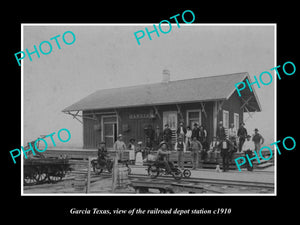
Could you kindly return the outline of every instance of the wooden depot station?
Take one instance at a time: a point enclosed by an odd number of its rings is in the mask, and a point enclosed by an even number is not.
[[[108,149],[112,149],[114,143],[117,139],[118,134],[122,134],[124,142],[128,144],[130,139],[134,138],[136,142],[141,141],[145,144],[145,131],[150,124],[154,130],[158,126],[162,132],[165,124],[168,124],[172,131],[172,143],[176,143],[176,131],[180,121],[184,121],[184,126],[189,126],[193,129],[193,125],[196,121],[200,125],[204,125],[207,132],[209,143],[216,134],[218,122],[223,120],[223,126],[229,129],[229,124],[234,123],[236,130],[243,121],[244,112],[250,113],[261,112],[261,106],[254,89],[252,93],[248,88],[244,90],[241,97],[239,97],[235,88],[234,84],[250,79],[247,72],[216,76],[204,77],[173,81],[170,81],[170,72],[164,69],[162,82],[150,84],[99,90],[64,109],[63,112],[72,116],[83,124],[83,150],[96,149],[97,143],[104,140]],[[190,154],[188,151],[185,158],[188,159]]]

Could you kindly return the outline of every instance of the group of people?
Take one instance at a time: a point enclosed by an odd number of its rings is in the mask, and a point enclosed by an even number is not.
[[[261,146],[264,142],[264,139],[262,135],[258,133],[258,129],[256,127],[251,141],[251,135],[249,135],[246,128],[244,123],[242,122],[238,130],[234,127],[234,123],[230,124],[230,128],[228,130],[227,135],[223,124],[220,120],[219,126],[217,130],[217,136],[215,140],[220,143],[216,145],[219,147],[219,148],[222,159],[223,171],[227,171],[229,168],[229,163],[232,159],[233,152],[242,152],[246,154],[250,157],[252,157],[253,150],[257,152],[260,150]],[[247,169],[252,171],[253,167],[248,164]]]
[[[174,150],[178,152],[178,164],[182,169],[184,160],[184,154],[187,150],[191,151],[193,169],[198,168],[199,158],[205,161],[214,159],[217,163],[219,153],[222,158],[222,166],[224,172],[229,170],[229,164],[232,160],[233,152],[243,152],[251,156],[254,151],[258,152],[264,142],[264,139],[256,127],[251,141],[251,137],[248,133],[244,123],[241,123],[238,130],[234,127],[234,123],[230,124],[230,128],[226,130],[221,120],[216,132],[216,135],[209,144],[207,136],[207,132],[204,126],[197,127],[199,126],[195,122],[192,131],[188,125],[185,129],[183,122],[180,123],[176,133],[178,137],[174,147]],[[163,133],[164,141],[168,149],[172,150],[171,135],[172,133],[167,123]],[[253,169],[248,166],[248,171]]]
[[[124,151],[122,150],[129,150],[129,161],[136,164],[142,164],[144,158],[146,158],[155,145],[156,149],[158,149],[156,160],[167,161],[167,152],[174,149],[174,150],[178,152],[178,166],[183,169],[184,159],[184,154],[187,150],[191,152],[193,169],[199,168],[199,159],[206,160],[215,160],[216,163],[219,155],[222,157],[222,163],[223,171],[228,171],[230,162],[234,152],[243,152],[251,156],[254,151],[258,152],[264,142],[262,135],[258,133],[258,129],[255,129],[251,141],[251,137],[248,133],[244,123],[241,123],[239,129],[237,130],[232,123],[227,131],[224,127],[222,121],[220,121],[216,133],[211,142],[208,143],[207,132],[204,126],[200,126],[196,123],[193,124],[193,130],[188,126],[184,128],[184,123],[180,122],[176,133],[177,135],[177,140],[173,149],[172,141],[172,130],[170,129],[168,124],[165,124],[165,129],[161,133],[158,126],[155,132],[148,132],[153,128],[149,129],[147,134],[145,131],[146,137],[145,147],[142,147],[143,143],[139,141],[136,146],[134,137],[130,139],[127,147],[124,141],[122,134],[119,134],[117,141],[113,144],[113,149],[117,151],[120,160],[121,159]],[[98,157],[104,157],[107,151],[104,142],[101,142],[98,151]],[[248,164],[248,170],[252,169]]]

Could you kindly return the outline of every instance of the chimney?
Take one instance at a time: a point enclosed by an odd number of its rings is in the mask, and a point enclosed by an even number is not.
[[[162,83],[169,83],[170,81],[170,71],[166,69],[164,69],[162,75]]]

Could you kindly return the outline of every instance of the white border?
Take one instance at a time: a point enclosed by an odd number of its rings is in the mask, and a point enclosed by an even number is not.
[[[191,196],[189,197],[198,196],[277,196],[277,153],[274,146],[275,163],[274,180],[274,193],[268,193],[260,194],[256,193],[246,194],[124,194],[118,193],[106,194],[102,193],[94,194],[75,193],[71,194],[67,193],[48,193],[24,194],[23,173],[23,157],[21,157],[21,196],[137,196],[135,197],[144,196]],[[45,23],[41,24],[23,23],[21,25],[21,50],[22,52],[24,49],[23,41],[24,42],[23,30],[24,26],[144,26],[153,25],[153,23],[126,24],[114,23],[105,23],[101,24],[97,23],[93,24],[77,23]],[[179,24],[182,26],[274,26],[274,68],[277,64],[277,23],[229,23],[225,24],[215,23],[205,23],[201,24],[197,23],[190,24]],[[24,119],[23,115],[24,111],[23,104],[23,90],[24,81],[23,72],[23,67],[24,62],[21,63],[21,146],[24,140],[23,136],[24,132],[23,119]],[[276,104],[277,96],[277,79],[275,79],[274,88],[274,143],[277,139],[277,102]],[[176,23],[172,23],[172,24],[176,25]],[[167,24],[162,24],[163,26],[166,25]]]

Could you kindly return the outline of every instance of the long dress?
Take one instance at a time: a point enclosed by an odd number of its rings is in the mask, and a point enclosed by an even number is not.
[[[136,165],[142,166],[143,164],[142,152],[140,151],[136,153],[135,164]]]

